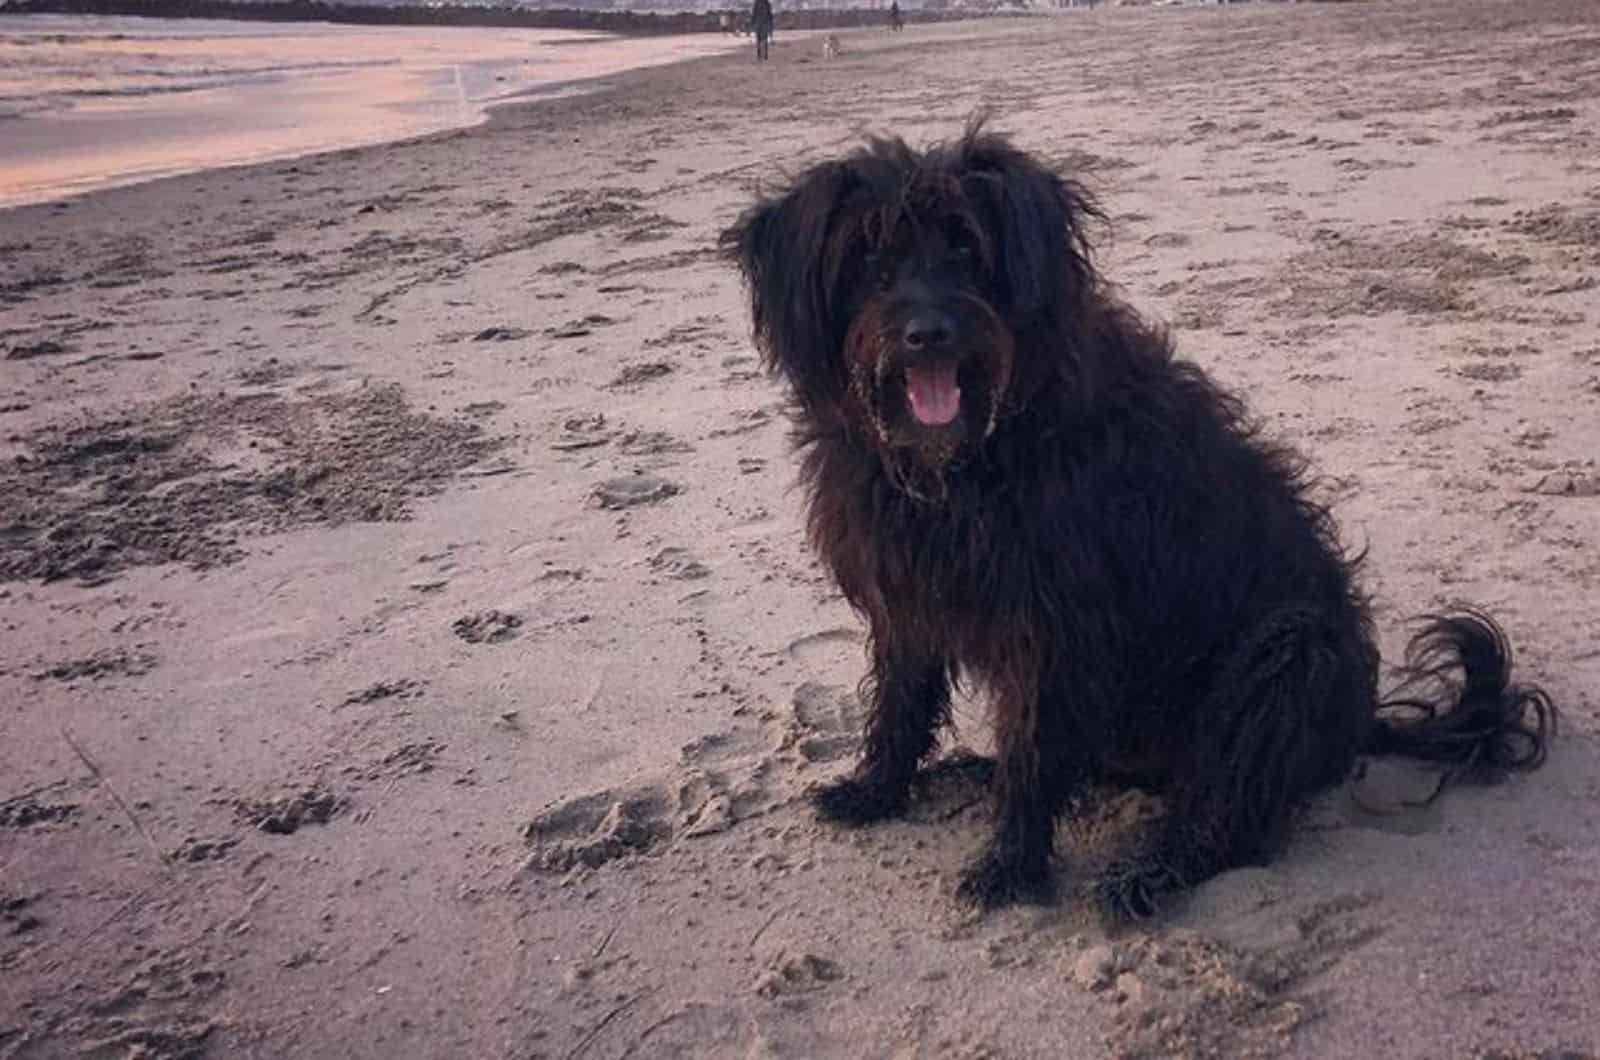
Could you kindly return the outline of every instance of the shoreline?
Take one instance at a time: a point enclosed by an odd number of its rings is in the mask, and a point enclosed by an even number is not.
[[[1594,777],[1600,774],[1593,455],[1600,437],[1594,226],[1600,222],[1600,74],[1584,52],[1600,13],[1576,0],[1254,6],[840,32],[836,60],[812,37],[780,34],[767,65],[739,52],[609,76],[579,95],[506,103],[470,129],[183,176],[0,212],[0,557],[0,1056],[162,1050],[167,1055],[747,1060],[862,1055],[942,1060],[1250,1056],[1260,1059],[1600,1056],[1592,1009],[1600,974],[1586,955],[1600,865]],[[850,834],[816,823],[806,788],[850,768],[861,723],[862,627],[808,552],[782,391],[760,370],[741,289],[715,241],[756,192],[877,132],[945,139],[986,104],[998,129],[1091,185],[1115,226],[1096,258],[1108,281],[1315,464],[1346,543],[1369,545],[1365,579],[1389,661],[1411,615],[1466,597],[1495,612],[1517,644],[1519,677],[1545,685],[1564,710],[1561,738],[1541,772],[1421,804],[1435,777],[1390,761],[1314,807],[1281,859],[1218,877],[1160,919],[1108,936],[1087,913],[1080,865],[1150,806],[1118,792],[1063,830],[1059,903],[972,920],[950,900],[957,873],[987,832],[982,788],[941,774],[903,820]],[[985,750],[981,704],[961,701],[952,743]]]
[[[174,66],[185,64],[183,46],[206,48],[218,64],[236,63],[242,47],[276,48],[302,59],[312,76],[249,77],[230,82],[222,72],[215,83],[109,93],[66,92],[70,106],[42,107],[8,122],[8,139],[0,150],[0,209],[72,199],[94,191],[212,169],[302,158],[333,150],[406,141],[483,124],[498,105],[581,92],[617,74],[731,51],[732,43],[696,35],[637,37],[590,33],[568,40],[520,31],[498,31],[485,41],[480,30],[462,30],[446,39],[423,38],[407,27],[371,28],[302,23],[307,32],[287,38],[232,35],[211,30],[227,23],[211,23],[175,47]],[[121,40],[130,23],[117,20],[81,29],[81,36]],[[56,22],[35,33],[12,36],[14,44],[43,38]],[[315,59],[338,56],[337,66],[316,68]]]
[[[0,8],[0,18],[36,14],[103,15],[189,19],[220,19],[259,22],[327,22],[331,24],[591,30],[628,35],[649,35],[723,32],[722,18],[745,14],[745,6],[737,5],[702,11],[620,11],[574,8],[535,9],[481,5],[441,6],[393,6],[370,4],[327,3],[322,0],[287,0],[271,3],[232,0],[96,0],[14,0]],[[786,31],[882,25],[887,13],[876,9],[846,7],[779,11],[776,28]],[[1001,11],[988,12],[914,9],[904,12],[907,22],[934,23],[993,18],[1027,17],[1033,13]]]

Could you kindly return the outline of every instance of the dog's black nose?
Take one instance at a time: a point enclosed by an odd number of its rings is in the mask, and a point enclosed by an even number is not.
[[[939,313],[926,312],[915,315],[905,326],[902,337],[904,345],[910,350],[920,350],[939,347],[946,344],[950,341],[953,328],[948,318]]]

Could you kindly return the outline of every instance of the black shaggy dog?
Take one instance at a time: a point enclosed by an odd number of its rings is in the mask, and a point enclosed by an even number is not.
[[[1100,901],[1114,916],[1150,915],[1163,895],[1276,854],[1298,809],[1315,793],[1344,781],[1361,753],[1401,753],[1481,772],[1533,768],[1543,760],[1556,712],[1541,690],[1511,685],[1509,648],[1498,626],[1476,611],[1430,617],[1407,657],[1415,679],[1453,679],[1449,694],[1380,700],[1377,654],[1366,604],[1327,513],[1309,498],[1300,461],[1256,432],[1239,401],[1174,353],[1167,337],[1113,297],[1094,271],[1084,227],[1099,215],[1083,189],[975,123],[960,140],[919,151],[887,138],[804,172],[784,193],[758,201],[722,238],[748,283],[758,345],[795,392],[812,542],[869,628],[873,665],[862,691],[871,712],[858,771],[814,794],[821,816],[855,826],[902,813],[915,775],[948,719],[952,683],[970,677],[989,690],[997,745],[994,838],[962,875],[959,896],[984,908],[1049,896],[1054,822],[1093,781],[1136,785],[1162,795],[1168,812],[1147,847],[1096,881]]]

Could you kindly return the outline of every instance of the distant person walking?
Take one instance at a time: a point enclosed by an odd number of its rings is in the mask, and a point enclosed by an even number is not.
[[[770,0],[754,0],[751,19],[751,28],[756,40],[756,53],[758,61],[766,61],[769,57],[769,43],[774,29],[774,15]]]
[[[899,7],[898,0],[892,0],[889,12],[890,27],[892,31],[897,32],[903,30],[904,26],[904,21]]]

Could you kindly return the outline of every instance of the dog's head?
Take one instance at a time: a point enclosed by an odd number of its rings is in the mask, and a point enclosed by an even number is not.
[[[874,139],[841,160],[814,165],[783,192],[756,202],[722,238],[748,283],[756,338],[769,367],[784,374],[813,423],[859,428],[877,443],[890,463],[937,473],[984,442],[1002,418],[1023,405],[1047,378],[1074,375],[1072,326],[1092,298],[1096,282],[1083,227],[1097,211],[1083,190],[975,122],[959,140],[917,151],[898,139]]]

